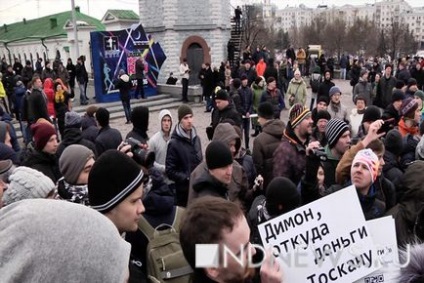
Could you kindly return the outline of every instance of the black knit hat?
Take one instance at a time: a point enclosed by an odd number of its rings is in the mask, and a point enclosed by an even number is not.
[[[274,110],[272,104],[268,102],[262,102],[258,107],[258,116],[267,120],[270,120],[274,118]]]
[[[206,162],[208,169],[213,169],[222,168],[227,166],[233,163],[233,159],[232,154],[229,147],[222,142],[220,141],[212,141],[207,147],[205,153]]]
[[[193,112],[191,107],[186,104],[183,104],[179,106],[178,111],[178,121],[180,121],[187,115],[193,115]]]
[[[94,164],[90,172],[88,180],[88,190],[89,200],[92,208],[102,213],[106,213],[115,207],[138,188],[143,181],[143,172],[141,168],[134,160],[124,153],[114,149],[110,149],[103,153]]]
[[[393,89],[392,99],[392,103],[398,101],[403,100],[405,99],[405,95],[403,91],[399,89],[395,89],[394,91]]]
[[[109,125],[110,112],[105,108],[101,107],[99,108],[98,108],[95,115],[96,119],[101,127],[103,127]]]
[[[133,109],[131,113],[131,121],[134,127],[135,128],[145,132],[148,130],[149,118],[149,111],[148,107],[144,106],[138,106],[134,108]]]
[[[319,96],[317,99],[317,104],[321,103],[319,102],[325,102],[328,106],[329,102],[329,98],[326,96]]]
[[[329,120],[326,126],[325,133],[325,135],[328,141],[328,144],[330,148],[334,147],[337,143],[339,139],[345,132],[349,130],[349,127],[346,122],[343,121],[339,119],[332,119],[330,120]]]
[[[385,149],[391,152],[397,156],[398,156],[402,153],[403,149],[403,139],[401,134],[397,129],[393,129],[389,131],[388,132],[384,140]]]
[[[377,120],[381,119],[381,111],[377,106],[371,105],[366,108],[366,109],[363,116],[362,123],[367,122],[373,122]]]
[[[276,177],[269,183],[266,189],[266,203],[265,205],[269,214],[272,216],[276,216],[290,211],[300,206],[301,202],[300,195],[294,183],[289,179],[285,177]],[[282,206],[282,211],[278,210],[280,205]]]
[[[404,81],[402,80],[397,80],[395,86],[396,89],[402,89],[405,85]]]
[[[228,92],[224,89],[222,89],[218,91],[215,95],[215,100],[229,100],[229,96]]]

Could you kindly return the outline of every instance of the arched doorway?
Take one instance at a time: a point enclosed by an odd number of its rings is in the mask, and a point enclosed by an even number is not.
[[[201,71],[201,66],[204,61],[203,54],[203,48],[197,43],[193,43],[188,47],[187,52],[187,62],[190,67],[191,70],[189,82],[189,85],[195,85],[200,84],[199,75],[200,69]]]
[[[203,38],[199,36],[189,36],[184,42],[182,46],[180,60],[186,58],[189,66],[191,70],[189,82],[190,85],[200,84],[200,81],[198,77],[201,67],[202,63],[208,62],[211,63],[211,59],[210,50],[209,46]]]

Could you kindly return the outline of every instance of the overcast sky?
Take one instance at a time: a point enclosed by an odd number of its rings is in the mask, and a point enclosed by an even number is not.
[[[0,0],[0,24],[9,23],[20,21],[24,18],[31,19],[69,10],[71,9],[71,0],[65,0]],[[138,0],[75,0],[76,5],[81,7],[81,12],[100,19],[108,9],[132,9],[138,14]],[[334,5],[341,6],[345,4],[359,5],[367,3],[374,3],[374,1],[358,0],[310,0],[271,0],[272,3],[277,4],[281,9],[288,5],[293,6],[303,4],[309,7],[315,7],[319,4],[325,4],[330,6]],[[231,0],[232,6],[248,3],[258,3],[262,1],[258,0]],[[424,6],[424,0],[409,0],[407,1],[412,7]]]

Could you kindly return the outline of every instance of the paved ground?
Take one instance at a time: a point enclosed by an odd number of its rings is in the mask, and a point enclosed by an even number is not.
[[[190,103],[191,107],[193,108],[194,116],[194,122],[197,132],[200,137],[202,144],[202,146],[203,152],[209,142],[206,135],[206,128],[210,123],[210,113],[204,113],[205,108],[203,104],[197,103],[198,104]],[[353,106],[351,95],[352,88],[350,85],[348,80],[344,81],[340,80],[334,80],[334,83],[341,88],[342,92],[341,100],[344,105],[348,107],[349,111]],[[159,111],[155,111],[150,113],[149,120],[149,129],[148,133],[150,137],[151,136],[160,129],[160,124],[158,118]],[[126,125],[124,118],[111,121],[111,127],[117,128],[122,133],[123,137],[132,129],[132,125]],[[288,122],[288,110],[283,110],[281,113],[281,118],[284,122]],[[173,116],[174,126],[178,118],[177,113],[177,109],[170,109]],[[311,90],[312,89],[308,88],[309,93],[308,106],[310,100]],[[250,138],[250,148],[252,148],[253,138]]]

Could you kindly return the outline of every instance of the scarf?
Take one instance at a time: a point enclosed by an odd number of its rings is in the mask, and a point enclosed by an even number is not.
[[[64,103],[65,100],[64,91],[62,90],[58,91],[55,94],[55,102],[58,103]]]

